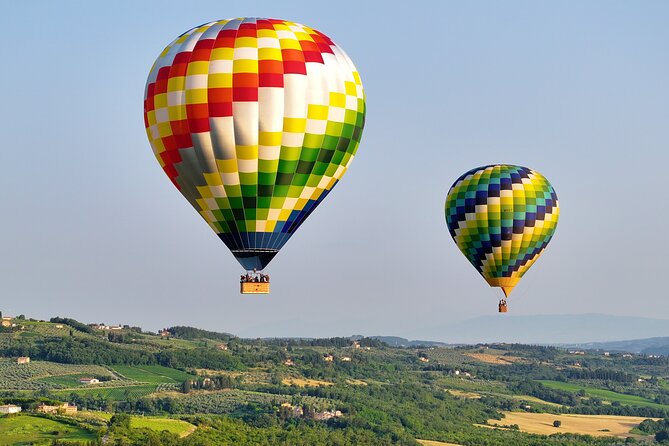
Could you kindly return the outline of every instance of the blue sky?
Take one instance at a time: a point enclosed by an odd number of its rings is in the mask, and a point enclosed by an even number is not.
[[[494,312],[499,290],[488,287],[451,241],[443,216],[444,199],[452,182],[469,168],[504,161],[537,169],[549,179],[560,197],[561,217],[554,240],[510,296],[510,309],[515,315],[599,313],[669,318],[664,270],[667,266],[669,205],[665,183],[669,143],[669,3],[660,1],[533,2],[529,1],[409,2],[380,8],[371,2],[239,2],[206,1],[34,2],[4,4],[0,22],[4,33],[0,132],[2,136],[0,194],[3,213],[0,235],[0,310],[42,318],[63,314],[88,322],[127,323],[151,329],[180,324],[255,336],[327,336],[357,333],[439,338],[440,328]],[[143,128],[142,102],[145,79],[156,56],[175,36],[205,21],[240,16],[276,17],[303,23],[326,33],[345,50],[359,69],[367,95],[367,122],[359,152],[347,175],[269,266],[273,291],[268,297],[238,295],[239,265],[216,236],[165,177],[152,153]]]

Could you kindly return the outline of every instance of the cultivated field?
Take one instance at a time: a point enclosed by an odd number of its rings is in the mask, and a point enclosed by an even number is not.
[[[308,387],[331,386],[335,385],[331,382],[317,380],[304,378],[297,378],[291,377],[289,378],[285,378],[282,380],[282,384],[290,386],[290,385],[294,385],[301,388]]]
[[[452,394],[451,395],[463,398],[470,399],[479,399],[481,398],[481,394],[473,392],[469,392],[455,389],[446,389],[448,393]]]
[[[265,368],[257,367],[255,368],[249,368],[243,372],[237,371],[202,369],[195,369],[195,373],[199,376],[215,377],[216,376],[227,376],[234,379],[240,377],[242,383],[247,384],[268,384],[271,382],[272,374]]]
[[[611,402],[618,402],[622,404],[658,408],[669,409],[669,406],[656,403],[649,399],[634,395],[629,395],[601,389],[558,381],[543,380],[539,381],[546,386],[551,388],[573,392],[577,392],[580,390],[584,390],[586,395]]]
[[[521,358],[510,356],[502,356],[501,354],[489,353],[468,353],[464,355],[479,361],[490,364],[504,365],[505,364],[511,364],[515,362],[523,361],[523,359]]]
[[[144,383],[153,383],[157,384],[164,383],[180,383],[187,380],[195,379],[195,376],[182,371],[157,365],[127,366],[120,366],[113,366],[114,371],[123,376],[131,380]]]
[[[539,398],[528,395],[517,395],[511,394],[513,395],[504,395],[509,397],[514,400],[523,401],[527,403],[533,403],[551,406],[556,407],[562,407],[563,405],[556,403],[548,401],[543,400]]]
[[[83,365],[61,364],[44,361],[36,361],[26,364],[17,364],[15,360],[0,359],[0,388],[11,390],[27,390],[54,389],[82,385],[76,380],[81,377],[107,376],[111,380],[118,379],[111,372],[102,366],[92,365]]]
[[[448,443],[436,441],[428,440],[423,440],[417,439],[417,440],[421,445],[426,446],[461,446],[453,443]]]
[[[624,437],[629,436],[630,430],[637,426],[646,418],[642,417],[615,416],[605,415],[577,415],[573,414],[559,415],[544,413],[504,412],[505,417],[501,420],[488,420],[488,424],[500,426],[518,424],[520,431],[544,435],[549,435],[557,433],[566,433],[585,434],[595,436],[613,436]],[[558,428],[553,426],[553,420],[559,420],[562,426]]]
[[[73,393],[83,396],[100,396],[104,398],[118,401],[130,398],[140,398],[160,390],[160,385],[152,384],[148,384],[144,385],[131,385],[115,387],[89,387],[78,389],[55,390],[54,394],[66,397]]]

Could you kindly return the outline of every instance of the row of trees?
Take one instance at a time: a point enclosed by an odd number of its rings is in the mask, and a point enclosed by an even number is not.
[[[628,373],[621,371],[601,368],[595,369],[577,368],[579,369],[570,369],[565,373],[568,379],[602,380],[619,382],[624,383],[631,383],[636,381],[637,377],[635,374]]]
[[[111,365],[121,364],[134,365],[150,365],[155,364],[179,369],[194,368],[203,368],[223,370],[244,370],[245,366],[239,358],[227,352],[204,348],[184,349],[167,349],[156,352],[145,349],[130,348],[100,339],[84,337],[54,337],[40,339],[36,341],[29,339],[22,339],[0,347],[0,356],[14,357],[19,356],[28,356],[35,360],[41,360],[69,364],[88,364]]]

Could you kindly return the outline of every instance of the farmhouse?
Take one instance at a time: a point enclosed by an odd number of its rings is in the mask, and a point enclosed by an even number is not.
[[[284,365],[289,366],[294,366],[295,364],[293,360],[291,359],[286,359],[283,363]]]
[[[54,328],[59,329],[63,329],[64,327],[62,324],[58,324],[54,326],[56,327]]]
[[[44,413],[68,414],[72,414],[77,412],[77,405],[71,405],[68,403],[63,403],[62,405],[54,406],[47,405],[43,403],[37,407],[37,412]]]
[[[334,358],[331,354],[324,354],[323,356],[323,360],[327,362],[331,362],[335,359]]]
[[[285,402],[281,404],[281,409],[279,410],[286,412],[291,416],[296,417],[302,417],[304,414],[302,407],[298,406],[294,406],[287,402]]]
[[[318,412],[313,415],[313,419],[321,421],[328,420],[332,418],[337,418],[342,416],[342,412],[338,410],[334,410],[336,411],[328,411]]]
[[[90,327],[97,330],[103,330],[110,331],[108,330],[114,331],[118,331],[123,330],[123,326],[119,325],[114,326],[110,326],[103,324],[89,324],[89,328]]]
[[[226,351],[229,349],[227,344],[220,344],[218,347],[219,350]]]
[[[95,378],[89,378],[83,377],[79,379],[79,381],[80,383],[89,385],[92,384],[97,384],[100,382],[99,379]]]
[[[10,327],[12,325],[11,321],[7,320],[4,320],[4,317],[3,320],[1,322],[1,326],[4,327]]]
[[[341,359],[342,362],[351,362],[351,357],[347,356],[343,356]]]
[[[17,360],[17,364],[26,364],[30,363],[30,357],[18,357]]]
[[[11,404],[6,404],[8,405],[0,405],[0,414],[11,414],[18,413],[22,411],[22,408],[19,406]]]
[[[419,357],[419,359],[420,361],[425,363],[429,362],[429,358],[423,356]]]

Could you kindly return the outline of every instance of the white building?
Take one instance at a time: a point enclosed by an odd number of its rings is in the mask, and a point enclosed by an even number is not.
[[[0,414],[11,414],[18,413],[22,411],[22,407],[15,405],[10,404],[6,405],[0,405]]]
[[[80,383],[89,385],[90,384],[98,384],[100,381],[96,378],[80,378],[79,381]]]

